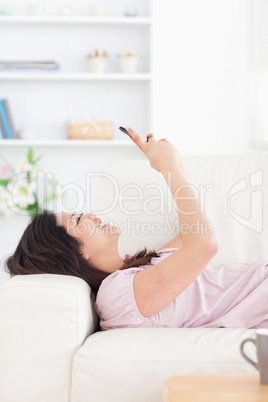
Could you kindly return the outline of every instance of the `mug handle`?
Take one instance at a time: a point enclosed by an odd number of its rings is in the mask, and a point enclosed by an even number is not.
[[[248,338],[243,341],[242,342],[240,346],[240,352],[244,359],[248,362],[255,368],[258,370],[259,370],[259,368],[258,364],[248,357],[244,351],[244,346],[247,342],[251,342],[252,343],[256,346],[256,340],[249,338]]]

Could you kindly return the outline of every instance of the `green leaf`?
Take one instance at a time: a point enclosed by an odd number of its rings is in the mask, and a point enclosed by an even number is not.
[[[30,164],[34,164],[33,159],[33,152],[32,148],[29,148],[27,156],[28,160],[28,161]]]
[[[52,200],[56,198],[57,196],[58,195],[54,192],[51,193],[51,194],[46,197],[44,201],[47,202]]]
[[[34,153],[32,149],[33,148],[29,148],[27,156],[28,160],[29,163],[34,165],[35,164],[41,159],[42,159],[43,156],[40,156],[35,159],[34,158]]]
[[[43,211],[39,203],[38,202],[37,200],[34,204],[29,205],[25,208],[19,208],[25,210],[29,215],[32,218],[37,214]]]
[[[33,164],[35,164],[40,160],[41,160],[43,156],[41,156],[39,157],[34,160],[33,159]]]
[[[8,183],[9,183],[9,179],[1,179],[0,181],[0,185],[6,187],[7,187]]]

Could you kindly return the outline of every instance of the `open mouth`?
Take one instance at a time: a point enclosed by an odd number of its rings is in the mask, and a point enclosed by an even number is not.
[[[100,223],[98,224],[98,228],[102,230],[107,226],[109,226],[109,223],[104,224]]]

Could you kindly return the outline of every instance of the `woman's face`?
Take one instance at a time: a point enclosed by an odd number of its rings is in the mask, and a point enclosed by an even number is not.
[[[101,219],[96,217],[92,212],[84,214],[70,213],[61,212],[56,214],[56,218],[59,224],[65,228],[68,234],[79,240],[82,245],[81,252],[86,259],[94,259],[94,255],[108,251],[113,249],[117,243],[121,231],[118,227],[108,224],[102,225]]]

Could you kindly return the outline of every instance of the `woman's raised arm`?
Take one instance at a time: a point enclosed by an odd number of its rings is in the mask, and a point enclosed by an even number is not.
[[[169,304],[191,284],[203,270],[218,250],[217,240],[213,230],[213,227],[201,205],[197,195],[189,178],[183,167],[181,156],[175,146],[169,142],[163,139],[157,142],[151,134],[148,142],[144,141],[134,130],[126,128],[133,140],[140,148],[148,158],[152,167],[162,173],[172,193],[176,204],[180,225],[180,230],[181,248],[159,263],[142,271],[135,275],[134,282],[134,291],[136,303],[140,312],[144,317],[148,317],[156,313]]]

